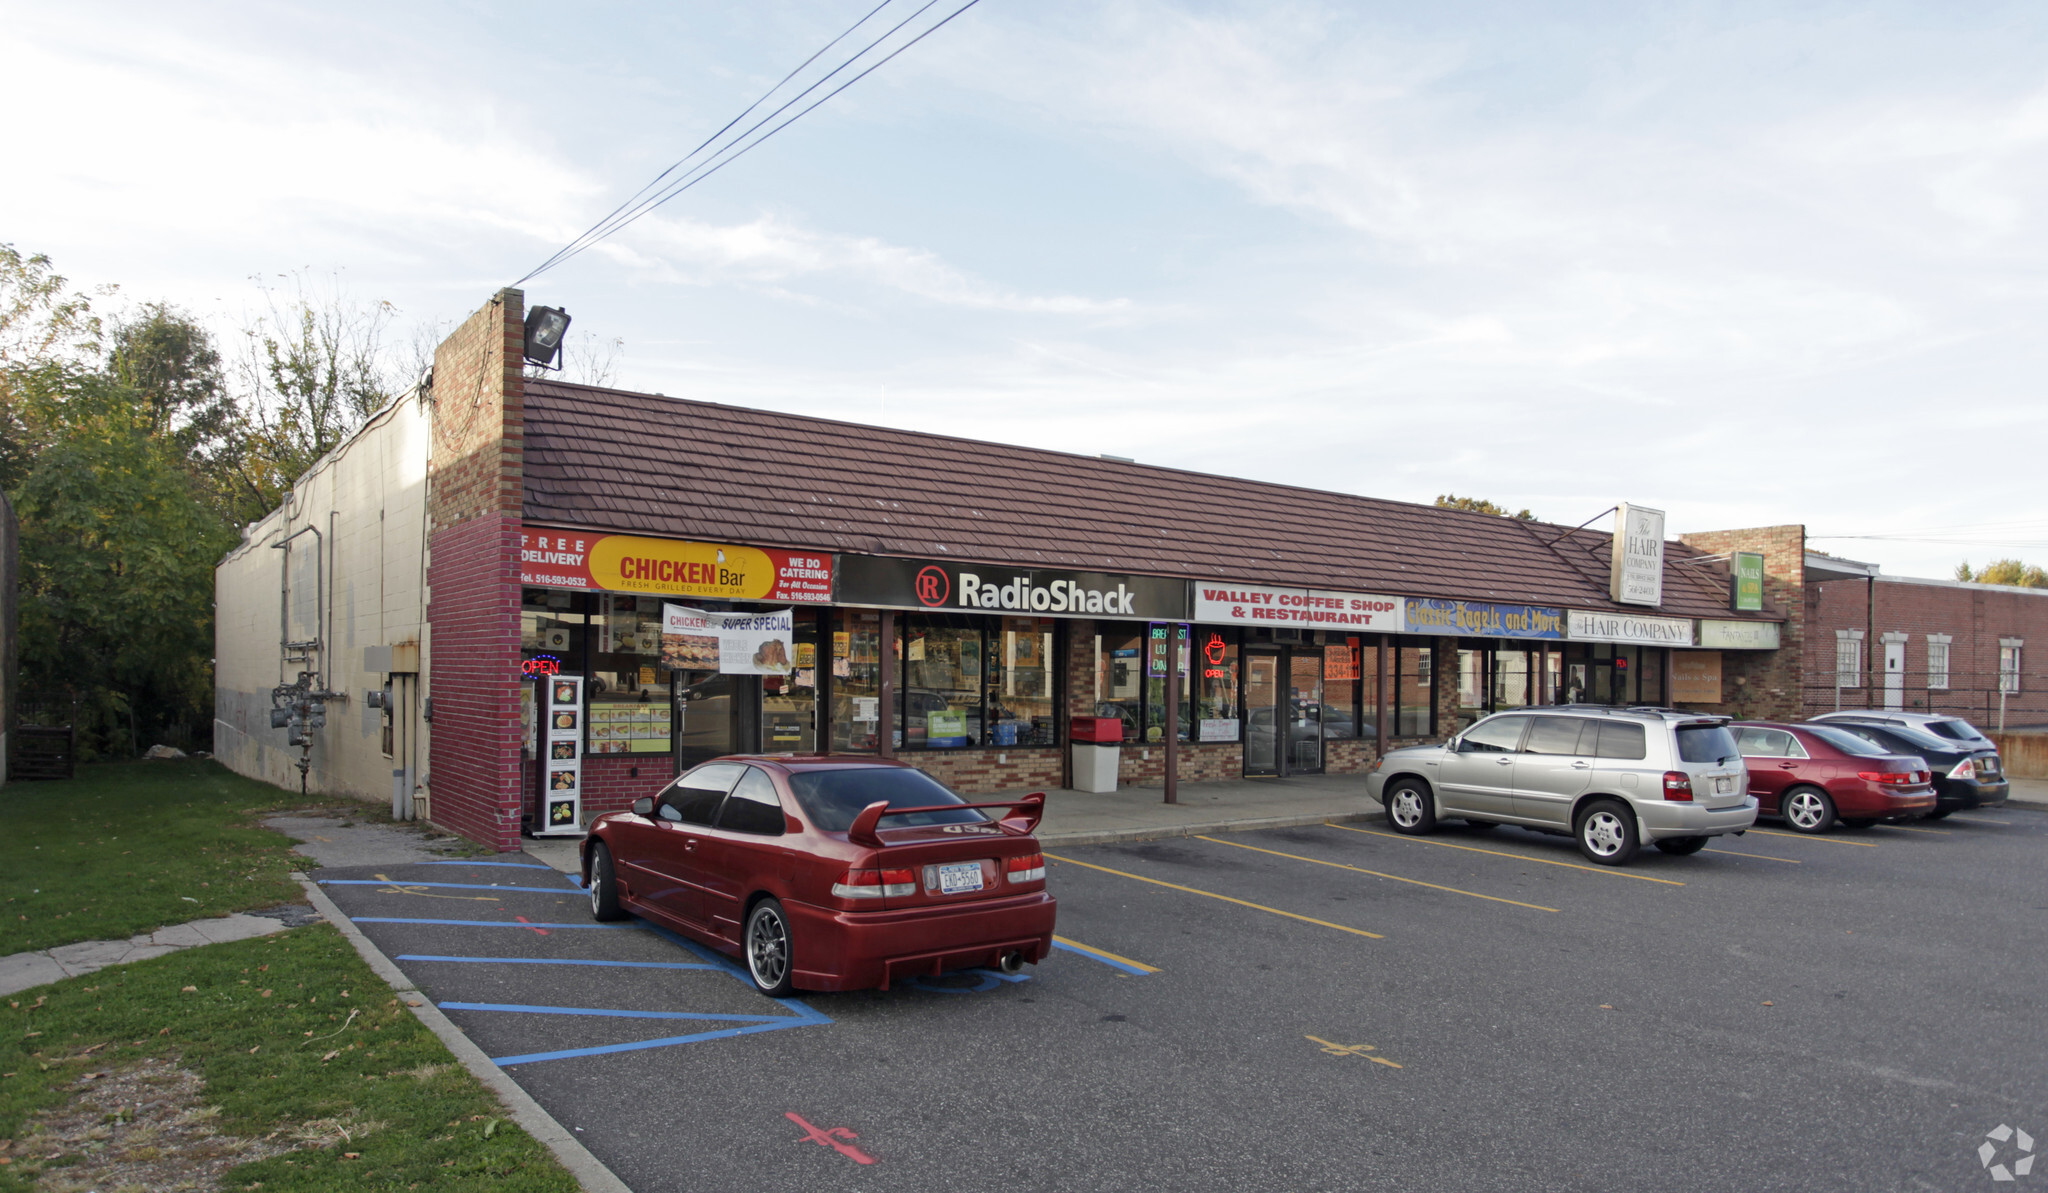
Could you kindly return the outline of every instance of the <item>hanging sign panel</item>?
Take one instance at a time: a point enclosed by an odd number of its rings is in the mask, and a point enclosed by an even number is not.
[[[1618,506],[1611,546],[1610,598],[1618,603],[1660,606],[1663,569],[1665,515],[1663,511],[1623,503]]]
[[[794,669],[793,613],[787,609],[756,613],[710,611],[665,603],[661,644],[662,665],[673,670],[715,671],[722,674],[787,675]]]
[[[541,824],[535,828],[535,836],[582,835],[580,742],[583,728],[582,677],[558,675],[538,681],[545,696],[545,745],[542,754]]]
[[[1402,600],[1395,597],[1333,591],[1256,586],[1206,581],[1195,582],[1193,621],[1210,624],[1279,625],[1363,631],[1399,632],[1404,628]]]
[[[1734,552],[1731,556],[1731,608],[1737,611],[1759,611],[1763,609],[1765,566],[1765,554],[1754,552]]]
[[[730,600],[750,600],[826,604],[832,600],[833,556],[825,552],[802,552],[634,536],[593,534],[524,526],[521,536],[521,580],[524,585],[561,589],[622,592]]]

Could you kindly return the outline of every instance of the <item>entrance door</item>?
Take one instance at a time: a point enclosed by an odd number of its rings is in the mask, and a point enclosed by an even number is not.
[[[759,677],[724,675],[713,672],[681,671],[674,672],[672,726],[675,774],[712,759],[728,754],[757,752],[760,748],[761,687]]]
[[[1288,698],[1289,722],[1286,768],[1288,774],[1321,773],[1323,768],[1324,655],[1318,651],[1289,652],[1287,657],[1289,684]]]
[[[1248,776],[1275,776],[1279,775],[1281,730],[1284,723],[1280,681],[1282,658],[1281,654],[1246,650],[1243,657],[1244,669],[1245,750],[1244,773]]]
[[[1884,644],[1885,692],[1885,706],[1887,710],[1898,711],[1903,709],[1905,642],[1888,640]]]

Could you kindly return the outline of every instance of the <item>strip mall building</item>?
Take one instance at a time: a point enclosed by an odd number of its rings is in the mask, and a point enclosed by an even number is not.
[[[1627,585],[1609,533],[1082,456],[524,378],[522,294],[505,290],[439,347],[431,383],[389,407],[317,465],[218,567],[217,756],[240,773],[329,793],[423,798],[434,822],[497,849],[516,849],[522,828],[619,809],[688,765],[723,753],[831,750],[899,757],[968,794],[1070,787],[1076,718],[1111,718],[1122,734],[1120,782],[1159,785],[1171,753],[1179,781],[1364,772],[1385,748],[1444,737],[1489,710],[1570,700],[1671,704],[1754,718],[1800,715],[1804,544],[1798,526],[1688,537],[1624,534]],[[1761,551],[1761,598],[1734,612],[1731,557]],[[314,714],[275,728],[289,705]]]

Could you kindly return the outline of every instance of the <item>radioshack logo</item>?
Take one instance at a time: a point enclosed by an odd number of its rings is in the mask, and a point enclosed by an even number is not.
[[[1981,1165],[1989,1174],[1994,1182],[2008,1182],[2030,1174],[2035,1161],[2034,1140],[2026,1131],[2003,1124],[1989,1132],[1977,1150]],[[2015,1145],[2009,1152],[2007,1144]]]
[[[918,572],[915,578],[915,594],[920,603],[928,607],[935,607],[945,604],[950,594],[950,581],[944,570],[937,566],[927,566]]]

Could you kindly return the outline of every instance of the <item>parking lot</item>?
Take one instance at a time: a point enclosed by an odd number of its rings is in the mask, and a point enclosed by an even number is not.
[[[1992,1184],[1977,1149],[2001,1123],[2048,1137],[2048,1070],[2043,1053],[2047,814],[2010,808],[1916,826],[1798,837],[1771,823],[1687,859],[1648,853],[1626,870],[1588,865],[1566,839],[1454,826],[1426,839],[1396,837],[1374,822],[1048,851],[1064,948],[1018,979],[980,971],[871,992],[765,1000],[717,955],[644,925],[597,926],[569,879],[528,858],[318,872],[328,894],[482,1047],[636,1191],[832,1187],[851,1189],[1952,1189]]]

